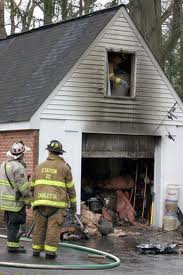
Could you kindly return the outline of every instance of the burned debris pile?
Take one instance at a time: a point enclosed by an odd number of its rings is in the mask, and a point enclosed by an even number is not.
[[[81,187],[81,199],[80,218],[82,223],[92,237],[100,236],[104,237],[108,235],[117,237],[124,236],[126,231],[131,232],[140,229],[146,229],[148,225],[152,222],[153,216],[153,186],[154,181],[153,177],[154,165],[154,161],[145,159],[133,160],[115,159],[83,159]]]

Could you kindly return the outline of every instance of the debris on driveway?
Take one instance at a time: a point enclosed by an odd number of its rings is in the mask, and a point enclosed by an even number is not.
[[[159,244],[151,243],[145,243],[137,246],[141,254],[178,254],[179,252],[178,247],[176,243],[163,243]]]

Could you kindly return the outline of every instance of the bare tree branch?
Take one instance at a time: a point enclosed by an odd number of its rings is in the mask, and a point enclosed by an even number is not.
[[[162,14],[161,19],[162,24],[166,21],[171,14],[172,14],[173,10],[174,3],[172,2],[167,9],[168,10],[164,10],[166,11]]]

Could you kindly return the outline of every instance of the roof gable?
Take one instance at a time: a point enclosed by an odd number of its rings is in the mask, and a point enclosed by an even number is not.
[[[87,121],[120,122],[128,124],[128,131],[133,130],[135,124],[145,124],[149,126],[143,129],[147,133],[159,135],[159,129],[162,124],[172,126],[183,125],[183,120],[182,103],[149,48],[130,18],[126,11],[122,8],[112,19],[94,41],[76,65],[69,72],[67,76],[57,87],[41,107],[39,117],[47,119],[59,119],[77,121]],[[123,98],[114,98],[106,96],[107,78],[107,50],[123,51],[136,53],[136,95],[133,99],[129,97]],[[168,117],[168,113],[177,101],[176,108],[174,115],[178,118],[172,120]]]
[[[0,95],[0,122],[28,121],[35,112],[77,61],[97,36],[116,13],[120,7],[117,7],[105,10],[86,16],[45,27],[19,35],[15,35],[9,38],[0,41],[0,55],[1,59],[0,66]]]

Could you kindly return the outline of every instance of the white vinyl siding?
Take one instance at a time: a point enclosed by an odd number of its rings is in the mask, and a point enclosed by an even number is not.
[[[136,33],[136,29],[133,29],[128,21],[128,17],[123,7],[118,14],[116,20],[112,20],[104,30],[104,32],[98,36],[95,43],[78,65],[65,81],[58,85],[55,95],[51,99],[42,111],[41,118],[89,121],[103,121],[107,122],[117,121],[131,123],[158,124],[162,122],[166,125],[183,125],[183,114],[181,109],[178,105],[174,114],[177,116],[177,120],[171,120],[164,117],[176,101],[173,94],[163,79],[162,75],[153,61],[149,53],[146,49]],[[119,51],[127,51],[136,53],[136,90],[134,100],[128,97],[124,99],[105,97],[106,91],[106,53],[108,49]]]

